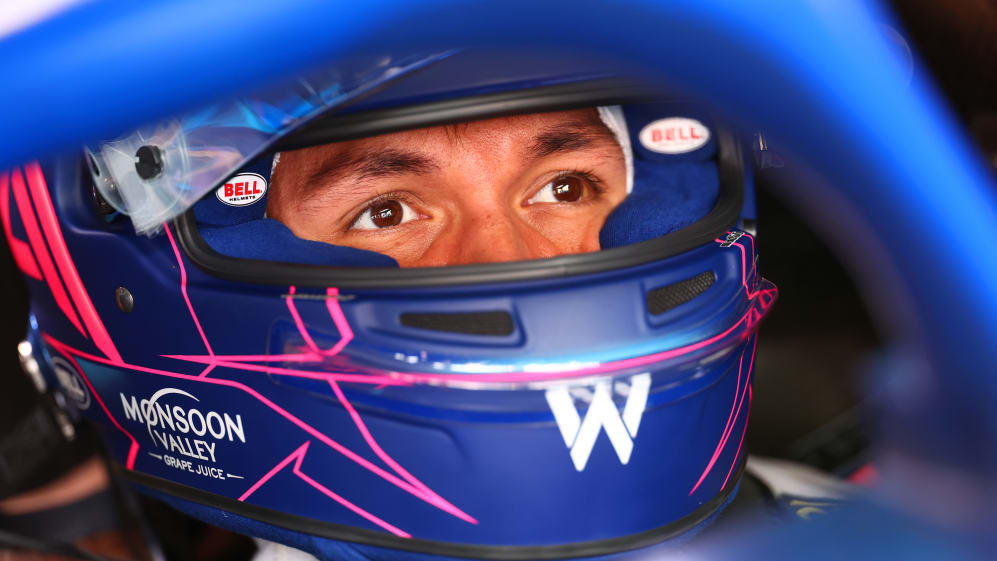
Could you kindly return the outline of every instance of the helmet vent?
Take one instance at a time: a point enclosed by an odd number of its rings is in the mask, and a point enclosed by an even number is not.
[[[510,313],[503,311],[490,311],[486,312],[450,313],[401,313],[400,320],[402,325],[413,328],[444,332],[474,335],[499,336],[508,336],[514,332],[514,322]]]
[[[646,300],[649,313],[653,315],[660,315],[680,305],[692,300],[704,292],[714,284],[717,275],[712,271],[706,271],[688,279],[652,290],[647,295]]]

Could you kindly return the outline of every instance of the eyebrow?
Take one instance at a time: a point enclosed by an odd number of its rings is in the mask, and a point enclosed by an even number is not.
[[[427,174],[440,168],[432,159],[417,153],[394,149],[385,149],[366,156],[355,171],[358,180],[367,180],[390,176],[405,174]]]
[[[590,148],[599,144],[609,143],[616,144],[617,140],[612,131],[597,117],[590,120],[581,120],[561,123],[546,130],[536,136],[527,150],[530,157],[537,159],[555,154]]]
[[[381,178],[409,174],[423,175],[439,170],[441,166],[432,159],[419,153],[394,148],[375,150],[371,149],[341,153],[325,161],[309,174],[303,199],[308,200],[325,191],[324,187],[331,182],[339,182],[349,178],[356,183],[364,183]],[[616,135],[596,115],[592,119],[582,119],[560,123],[537,134],[526,148],[526,156],[531,159],[539,159],[547,156],[590,148],[607,143],[617,145]]]
[[[309,198],[330,182],[337,182],[348,178],[356,182],[367,182],[385,177],[412,174],[422,175],[438,170],[440,166],[432,159],[418,153],[397,149],[381,149],[356,152],[345,152],[327,160],[309,174],[306,185],[310,187],[304,197]]]

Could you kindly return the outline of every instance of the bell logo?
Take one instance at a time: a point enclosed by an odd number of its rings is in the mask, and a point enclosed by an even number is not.
[[[694,151],[702,147],[710,140],[710,130],[696,119],[677,117],[655,120],[643,127],[638,135],[638,139],[646,149],[663,154],[680,154]]]
[[[631,376],[629,385],[621,381],[611,385],[609,380],[598,382],[592,391],[583,387],[569,388],[565,386],[547,390],[545,396],[577,471],[584,471],[599,434],[604,429],[621,463],[625,465],[629,462],[634,446],[633,442],[645,410],[651,382],[650,373]],[[617,408],[612,396],[614,392],[626,396],[622,414]],[[590,403],[583,419],[580,415],[575,404],[576,398]]]
[[[261,175],[253,173],[243,173],[231,178],[216,190],[216,196],[220,202],[230,206],[246,206],[261,200],[267,189],[267,182]]]

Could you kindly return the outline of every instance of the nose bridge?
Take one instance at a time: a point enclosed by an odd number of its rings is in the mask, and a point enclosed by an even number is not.
[[[544,243],[536,241],[537,234],[512,211],[493,207],[484,211],[468,214],[462,222],[458,245],[459,261],[463,263],[479,263],[509,261],[528,259],[532,257],[535,250]]]
[[[452,202],[459,217],[453,264],[485,263],[523,260],[555,255],[556,251],[550,241],[524,220],[517,206],[517,200],[510,199],[510,194],[518,191],[522,178],[518,171],[518,144],[510,139],[497,143],[494,140],[486,145],[461,145],[461,157],[454,162],[457,181],[463,188],[455,191]]]

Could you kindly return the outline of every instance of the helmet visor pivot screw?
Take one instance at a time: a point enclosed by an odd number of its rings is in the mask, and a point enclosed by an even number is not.
[[[142,179],[147,180],[154,178],[161,174],[163,170],[163,161],[161,151],[159,147],[152,145],[143,145],[136,151],[135,158],[135,168],[137,173]]]

